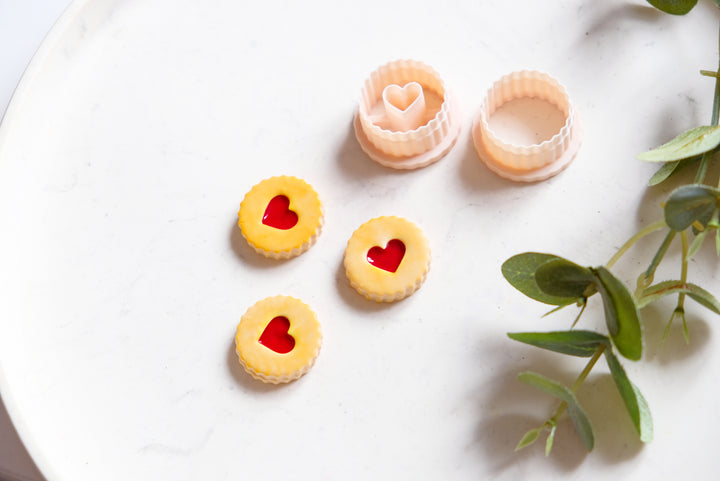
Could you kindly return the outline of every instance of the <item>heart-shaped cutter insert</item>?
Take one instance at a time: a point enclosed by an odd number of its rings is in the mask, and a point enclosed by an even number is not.
[[[386,117],[392,130],[403,132],[413,130],[419,127],[425,123],[426,110],[425,98],[422,86],[417,81],[409,82],[402,86],[395,84],[388,85],[383,90],[382,96]]]

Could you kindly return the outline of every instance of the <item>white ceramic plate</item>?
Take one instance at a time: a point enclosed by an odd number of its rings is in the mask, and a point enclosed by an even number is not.
[[[519,436],[551,413],[555,402],[515,381],[516,373],[531,368],[570,383],[584,363],[516,345],[504,336],[507,331],[568,328],[572,311],[541,320],[544,309],[505,284],[498,269],[505,258],[525,250],[550,251],[586,264],[603,264],[635,230],[660,216],[659,204],[671,187],[644,192],[643,186],[655,167],[634,160],[634,155],[708,119],[713,83],[695,73],[715,64],[716,12],[704,4],[686,18],[664,17],[639,2],[454,2],[450,3],[368,1],[351,7],[340,2],[134,1],[76,1],[47,39],[21,83],[0,131],[0,388],[19,433],[48,480],[209,479],[558,479],[686,479],[711,473],[718,421],[716,375],[720,362],[713,335],[716,319],[698,306],[688,308],[692,345],[686,348],[678,328],[662,349],[658,343],[670,303],[649,313],[646,361],[625,366],[655,413],[655,442],[642,447],[602,365],[578,393],[596,425],[598,447],[589,457],[566,419],[562,424],[552,457],[545,459],[541,445],[513,454]],[[470,123],[488,86],[501,75],[522,68],[539,68],[562,80],[583,116],[586,134],[578,159],[558,177],[534,185],[517,185],[496,177],[478,161],[469,136]],[[374,68],[394,58],[415,58],[434,66],[458,95],[465,123],[457,144],[443,161],[416,172],[395,172],[376,165],[361,152],[350,126],[363,80]],[[233,336],[239,318],[253,302],[276,293],[300,297],[316,311],[324,329],[324,346],[315,367],[301,381],[278,387],[259,384],[244,373],[234,355]],[[346,241],[359,224],[379,215],[402,215],[421,226],[432,243],[433,265],[425,285],[409,299],[388,306],[367,302],[350,288],[340,265]],[[312,250],[287,263],[264,260],[247,247],[236,226],[236,211],[245,192],[262,178],[283,174],[300,176],[317,188],[326,208],[326,229]],[[617,272],[631,282],[659,241],[654,237],[624,258]],[[718,263],[709,251],[691,263],[692,280],[712,284]],[[601,325],[599,304],[581,325]],[[661,275],[677,276],[675,266]]]

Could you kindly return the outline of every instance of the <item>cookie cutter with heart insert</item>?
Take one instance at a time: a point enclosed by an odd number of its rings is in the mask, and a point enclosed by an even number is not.
[[[396,169],[414,169],[426,166],[442,158],[454,145],[460,130],[460,122],[457,103],[438,73],[431,67],[421,62],[412,60],[396,60],[379,67],[364,83],[358,108],[354,121],[355,134],[363,150],[374,160],[384,166]]]

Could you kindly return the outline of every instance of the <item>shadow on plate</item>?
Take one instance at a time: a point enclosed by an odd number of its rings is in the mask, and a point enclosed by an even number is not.
[[[282,389],[286,384],[278,384],[278,385],[267,383],[254,379],[251,375],[246,372],[240,363],[235,350],[234,334],[227,353],[226,360],[227,366],[231,374],[234,379],[244,392],[263,393],[274,392]]]
[[[352,183],[364,183],[371,179],[382,176],[391,175],[402,175],[408,171],[397,170],[382,166],[370,158],[361,148],[356,138],[352,122],[349,122],[345,137],[336,154],[337,165],[348,181]]]
[[[489,383],[477,392],[482,392],[478,400],[480,420],[476,428],[475,443],[481,451],[491,472],[498,474],[512,467],[516,467],[538,457],[544,457],[544,446],[546,433],[541,434],[536,443],[515,453],[515,447],[524,434],[529,430],[539,427],[556,407],[557,403],[551,398],[529,387],[517,380],[517,374],[527,370],[535,371],[564,383],[571,382],[572,374],[568,371],[561,368],[559,363],[547,356],[527,356],[515,368],[507,369],[491,379]],[[586,450],[567,417],[563,417],[560,422],[555,437],[554,447],[548,461],[555,464],[564,471],[572,471],[580,465],[587,455]]]
[[[44,481],[45,479],[40,472],[19,437],[11,421],[1,397],[0,397],[0,438],[2,441],[2,446],[0,450],[0,479],[10,481]]]
[[[674,319],[667,336],[663,343],[664,333],[674,307],[674,302],[663,304],[663,306],[651,305],[642,310],[642,314],[645,330],[645,343],[646,349],[645,360],[665,364],[680,361],[700,354],[707,347],[712,332],[707,322],[697,316],[718,316],[691,300],[686,298],[685,309],[690,342],[686,342],[683,332],[682,320],[678,318]]]
[[[565,368],[561,356],[540,351],[536,352],[527,350],[518,354],[522,360],[493,377],[488,383],[478,388],[476,399],[479,410],[479,420],[476,431],[475,444],[481,451],[491,471],[497,474],[543,456],[547,431],[543,432],[534,444],[515,453],[515,446],[527,431],[541,426],[557,407],[559,401],[528,386],[517,380],[517,375],[521,372],[531,370],[568,385],[574,381],[582,366],[575,371]],[[595,433],[595,447],[593,453],[588,453],[567,415],[561,417],[556,433],[552,451],[547,461],[564,471],[571,472],[578,468],[588,456],[595,456],[611,464],[620,463],[631,459],[639,453],[643,446],[625,409],[611,376],[607,374],[591,375],[577,393],[578,400],[593,424]],[[507,351],[507,344],[496,349]],[[508,357],[506,353],[496,355],[502,358]]]
[[[229,235],[229,242],[233,251],[237,257],[250,267],[257,269],[263,269],[272,268],[293,260],[295,258],[287,259],[276,259],[268,258],[255,251],[244,238],[235,218],[230,228]]]
[[[378,302],[367,299],[356,291],[351,285],[346,275],[342,258],[338,263],[336,271],[336,286],[338,294],[348,307],[358,312],[370,314],[377,312],[386,312],[407,299],[390,303]],[[384,316],[382,320],[388,320]]]
[[[600,457],[609,464],[614,464],[632,460],[646,445],[640,440],[618,392],[612,376],[606,372],[592,377],[585,383],[578,393],[578,400],[586,411],[593,424],[595,435],[595,449],[591,455]]]

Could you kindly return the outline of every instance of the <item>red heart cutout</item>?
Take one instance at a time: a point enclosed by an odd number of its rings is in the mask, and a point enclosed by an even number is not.
[[[367,254],[367,259],[370,264],[376,267],[392,273],[396,272],[405,254],[406,248],[403,242],[398,239],[393,239],[389,241],[384,249],[378,246],[372,247]]]
[[[277,353],[284,354],[292,351],[295,345],[295,339],[287,333],[290,327],[290,322],[285,316],[279,316],[274,318],[269,322],[258,340],[259,343]]]
[[[264,213],[262,221],[263,224],[272,227],[283,230],[287,230],[290,229],[296,225],[298,221],[298,217],[296,213],[289,209],[289,198],[283,195],[279,195],[272,198],[268,204]]]

